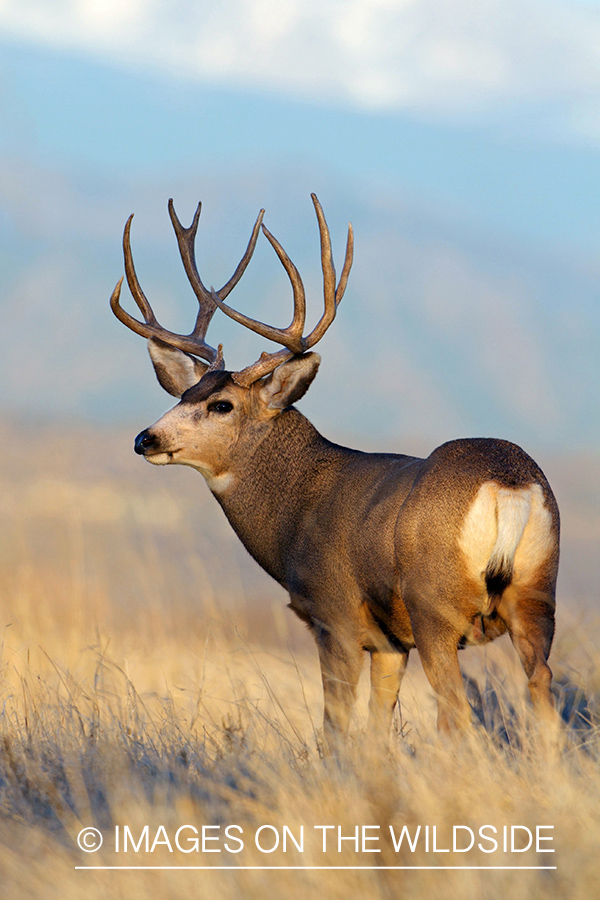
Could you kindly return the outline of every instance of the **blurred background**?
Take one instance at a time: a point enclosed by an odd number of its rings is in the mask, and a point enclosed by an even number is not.
[[[0,870],[5,897],[80,898],[75,838],[82,824],[116,822],[341,822],[407,821],[557,823],[558,872],[467,873],[444,897],[591,897],[597,894],[600,583],[600,0],[6,0],[0,0],[0,830]],[[123,272],[122,230],[133,212],[132,249],[141,283],[164,327],[188,333],[197,307],[183,270],[166,209],[169,196],[186,226],[203,201],[196,254],[204,282],[220,288],[238,264],[259,209],[301,272],[308,294],[310,328],[322,311],[322,278],[312,190],[323,203],[340,271],[349,219],[355,228],[355,263],[337,320],[318,347],[324,362],[301,408],[327,438],[361,448],[427,455],[441,442],[460,436],[498,436],[516,441],[534,456],[549,477],[561,509],[562,539],[556,636],[550,661],[560,708],[580,735],[556,765],[541,764],[527,712],[525,677],[507,636],[489,646],[460,652],[471,701],[492,734],[508,735],[505,755],[487,739],[480,758],[435,743],[435,699],[413,653],[395,721],[397,756],[357,756],[358,765],[320,766],[318,755],[322,692],[316,650],[306,627],[285,607],[285,593],[252,563],[197,472],[184,467],[151,468],[133,453],[133,437],[174,404],[155,381],[144,343],[110,313],[109,296]],[[251,265],[229,301],[249,315],[282,327],[291,320],[292,300],[289,279],[263,236]],[[387,897],[397,895],[397,873],[371,873],[279,875],[282,895]],[[88,897],[197,897],[199,882],[137,872],[135,884],[107,879],[85,881]],[[272,346],[216,313],[207,336],[212,346],[222,341],[229,368],[243,368]],[[218,897],[264,897],[274,883],[241,871],[233,880],[208,872]],[[440,896],[440,882],[421,872],[402,885],[406,897]],[[366,728],[367,687],[363,677],[352,735]],[[122,304],[136,311],[126,289]]]
[[[42,523],[39,542],[47,541],[48,523],[60,515],[111,523],[129,515],[170,533],[190,512],[126,505],[134,482],[144,497],[178,490],[182,507],[204,510],[207,493],[196,473],[150,470],[131,454],[131,438],[172,404],[154,380],[143,341],[114,320],[107,300],[123,270],[121,236],[126,217],[135,212],[131,241],[140,280],[164,326],[188,332],[195,317],[195,300],[184,276],[166,207],[169,196],[187,225],[199,199],[204,203],[196,252],[204,282],[220,287],[238,262],[259,209],[304,276],[313,322],[323,304],[317,230],[309,194],[315,190],[324,206],[341,268],[348,219],[356,234],[355,265],[337,322],[319,346],[324,361],[318,379],[301,407],[325,436],[357,446],[427,455],[436,444],[457,436],[494,435],[517,441],[536,457],[555,485],[564,520],[563,574],[571,596],[597,596],[600,356],[600,3],[590,0],[317,0],[227,0],[191,3],[164,0],[0,0],[0,241],[2,348],[0,367],[4,510],[12,518],[25,508]],[[230,300],[240,309],[279,326],[291,316],[290,283],[263,237],[251,266]],[[268,346],[217,313],[209,330],[210,343],[223,342],[229,367],[245,366]]]

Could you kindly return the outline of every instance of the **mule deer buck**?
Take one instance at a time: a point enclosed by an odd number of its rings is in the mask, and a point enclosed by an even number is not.
[[[191,334],[178,335],[160,326],[137,280],[130,245],[131,216],[125,227],[123,243],[127,283],[145,321],[135,319],[120,306],[121,278],[113,293],[110,307],[121,322],[146,339],[159,384],[181,402],[135,438],[135,451],[154,465],[183,464],[200,471],[241,541],[257,562],[289,592],[291,609],[311,628],[318,646],[324,693],[324,733],[328,747],[347,732],[364,650],[371,654],[370,728],[388,733],[409,653],[415,646],[438,701],[438,728],[469,727],[471,714],[456,654],[461,645],[481,645],[508,631],[528,678],[533,706],[547,719],[555,717],[547,661],[552,642],[559,541],[559,514],[551,488],[537,464],[519,446],[497,439],[461,439],[442,444],[426,459],[388,453],[366,453],[339,446],[322,437],[294,405],[306,393],[318,370],[320,357],[312,351],[333,321],[346,287],[353,256],[353,232],[349,225],[345,262],[337,285],[328,227],[316,195],[311,195],[319,224],[325,310],[317,325],[305,336],[305,293],[300,274],[280,244],[262,223],[264,209],[258,216],[247,248],[231,279],[218,291],[204,287],[195,262],[195,241],[201,209],[199,204],[190,228],[183,227],[169,200],[169,210],[185,271],[200,306]],[[293,322],[281,330],[247,317],[224,303],[251,260],[261,226],[290,278],[294,301]],[[205,342],[207,328],[217,308],[245,327],[283,346],[239,371],[226,371],[220,344],[217,351]]]

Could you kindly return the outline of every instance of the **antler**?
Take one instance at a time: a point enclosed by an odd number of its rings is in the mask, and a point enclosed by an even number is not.
[[[283,248],[263,224],[263,232],[275,250],[287,273],[292,286],[294,302],[293,320],[287,328],[279,329],[251,318],[235,310],[223,302],[220,292],[211,291],[213,303],[231,318],[263,337],[283,345],[285,349],[270,354],[265,352],[253,365],[232,374],[234,381],[241,386],[247,387],[271,372],[283,362],[312,348],[323,336],[335,318],[337,308],[344,294],[353,259],[353,228],[349,224],[344,266],[336,288],[336,275],[332,255],[330,235],[323,211],[316,195],[312,192],[311,196],[319,225],[324,292],[324,311],[318,323],[308,336],[303,336],[306,308],[304,287],[298,271]]]
[[[130,247],[130,233],[133,214],[129,218],[124,228],[123,244],[126,278],[133,297],[144,318],[144,322],[137,320],[120,306],[120,295],[123,279],[119,280],[111,296],[110,305],[117,318],[134,332],[146,338],[155,338],[171,346],[199,357],[209,363],[211,368],[224,369],[224,363],[221,345],[217,351],[205,342],[205,337],[208,326],[216,309],[214,298],[221,302],[239,282],[253,254],[265,210],[260,211],[254,226],[246,251],[232,276],[218,292],[206,290],[198,273],[195,258],[195,241],[201,210],[201,202],[197,207],[191,226],[187,228],[183,227],[175,212],[172,199],[168,203],[169,213],[177,239],[181,257],[187,277],[198,300],[199,308],[194,328],[189,335],[180,335],[163,328],[158,322],[137,278]]]

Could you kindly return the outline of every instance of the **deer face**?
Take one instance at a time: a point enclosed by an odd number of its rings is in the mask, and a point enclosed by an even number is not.
[[[199,275],[195,259],[195,241],[201,209],[199,203],[191,227],[183,227],[170,200],[168,207],[186,274],[200,306],[194,327],[189,335],[175,334],[160,325],[139,283],[133,261],[130,243],[131,216],[125,227],[123,242],[127,283],[145,321],[136,319],[120,306],[121,279],[112,294],[111,307],[117,318],[133,331],[148,339],[148,347],[158,380],[165,390],[180,399],[180,403],[135,438],[134,450],[155,465],[180,464],[194,467],[203,474],[214,492],[221,492],[237,478],[241,461],[250,457],[253,449],[279,414],[303,396],[316,374],[320,360],[318,355],[309,351],[323,336],[333,321],[345,290],[353,258],[353,231],[349,225],[345,259],[341,275],[337,281],[332,256],[330,235],[320,203],[313,193],[312,197],[319,228],[325,312],[309,334],[304,336],[306,308],[304,287],[298,271],[280,244],[262,224],[264,209],[259,213],[244,255],[230,279],[217,291],[206,288]],[[224,300],[239,281],[252,256],[261,227],[287,272],[293,290],[294,308],[292,321],[286,329],[276,328],[248,317],[227,305]],[[241,371],[226,372],[221,346],[216,350],[206,343],[207,328],[217,308],[250,330],[281,345],[283,349],[270,353],[263,352],[256,362]]]
[[[273,420],[305,393],[317,373],[320,359],[316,352],[293,358],[277,367],[272,374],[247,387],[238,386],[233,379],[233,373],[225,371],[206,371],[198,381],[194,381],[198,373],[198,362],[181,351],[151,341],[151,356],[159,382],[171,393],[182,398],[178,404],[135,438],[134,447],[136,452],[155,465],[177,464],[191,466],[201,472],[213,493],[221,493],[234,485],[239,474],[239,464],[248,459],[253,447],[263,439]]]

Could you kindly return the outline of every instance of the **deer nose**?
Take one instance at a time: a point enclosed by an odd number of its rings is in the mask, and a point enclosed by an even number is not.
[[[157,438],[147,429],[137,435],[134,442],[134,449],[137,454],[142,455],[153,448],[157,446]]]

